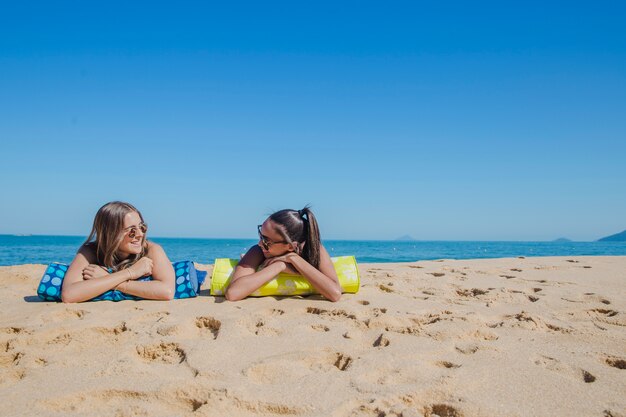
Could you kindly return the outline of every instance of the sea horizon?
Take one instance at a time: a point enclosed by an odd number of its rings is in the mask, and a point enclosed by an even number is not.
[[[510,242],[531,243],[535,242],[586,243],[597,242],[601,239],[589,240],[577,240],[571,239],[561,240],[562,238],[543,240],[539,239],[535,240],[515,239],[379,239],[359,239],[333,238],[331,239],[322,239],[326,241],[370,242]],[[161,239],[179,239],[202,240],[259,240],[254,237],[245,238],[235,237],[196,237],[174,236],[150,236],[148,240]],[[32,234],[0,233],[0,237],[10,236],[13,237],[62,237],[81,238],[86,239],[87,235],[63,234]]]
[[[415,262],[425,260],[448,259],[473,259],[548,256],[615,256],[626,255],[626,242],[572,241],[494,241],[478,240],[474,241],[422,240],[366,240],[324,239],[323,243],[331,256],[353,255],[361,263]],[[86,236],[68,235],[22,235],[0,234],[0,266],[27,264],[48,264],[52,262],[69,263]],[[229,238],[192,238],[152,237],[149,239],[163,246],[171,261],[190,260],[203,264],[212,264],[216,258],[238,258],[252,246],[257,243],[257,239]]]

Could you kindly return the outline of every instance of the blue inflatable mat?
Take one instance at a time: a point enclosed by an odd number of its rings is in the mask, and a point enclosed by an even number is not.
[[[203,282],[206,276],[206,272],[202,271],[196,271],[194,264],[190,261],[182,261],[173,263],[176,279],[176,289],[174,298],[177,299],[196,297]],[[40,298],[47,301],[61,301],[61,290],[65,274],[68,268],[68,264],[52,263],[47,267],[38,287],[37,293]],[[110,290],[90,300],[91,301],[98,301],[105,300],[110,301],[133,300],[138,300],[142,298],[130,295],[117,290]],[[138,281],[148,281],[153,279],[150,276],[138,279]]]

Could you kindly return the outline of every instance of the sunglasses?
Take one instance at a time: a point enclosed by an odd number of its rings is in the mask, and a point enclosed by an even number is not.
[[[282,241],[275,241],[277,242],[272,241],[262,234],[262,225],[258,225],[258,233],[260,240],[261,243],[265,250],[269,250],[270,247],[275,244],[285,243],[289,243],[288,242]]]
[[[141,231],[142,235],[145,235],[148,229],[148,225],[144,223],[140,223],[138,227],[137,226],[133,226],[129,227],[127,232],[126,233],[128,237],[132,239],[135,238],[139,230]]]

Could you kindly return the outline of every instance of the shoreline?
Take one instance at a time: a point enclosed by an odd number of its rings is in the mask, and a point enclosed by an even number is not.
[[[250,298],[234,303],[206,294],[206,288],[197,298],[167,302],[136,301],[65,304],[39,301],[35,291],[46,265],[30,264],[0,267],[0,364],[5,370],[0,377],[0,393],[7,415],[73,415],[166,416],[170,415],[311,416],[478,416],[625,415],[626,368],[626,256],[569,256],[451,260],[360,264],[361,288],[357,294],[345,294],[338,303],[330,303],[319,296]],[[211,271],[211,264],[196,264],[198,269]]]

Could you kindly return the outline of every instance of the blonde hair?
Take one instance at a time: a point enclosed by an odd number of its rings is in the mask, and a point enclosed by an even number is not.
[[[127,214],[135,211],[139,216],[143,223],[143,218],[140,212],[135,207],[128,203],[118,201],[114,201],[106,204],[101,207],[96,214],[92,229],[83,246],[94,247],[98,264],[110,269],[114,272],[125,269],[131,266],[148,253],[147,252],[148,244],[144,234],[143,236],[142,249],[139,254],[134,254],[127,258],[122,260],[118,258],[117,251],[124,238],[123,230],[124,228],[124,219]]]

